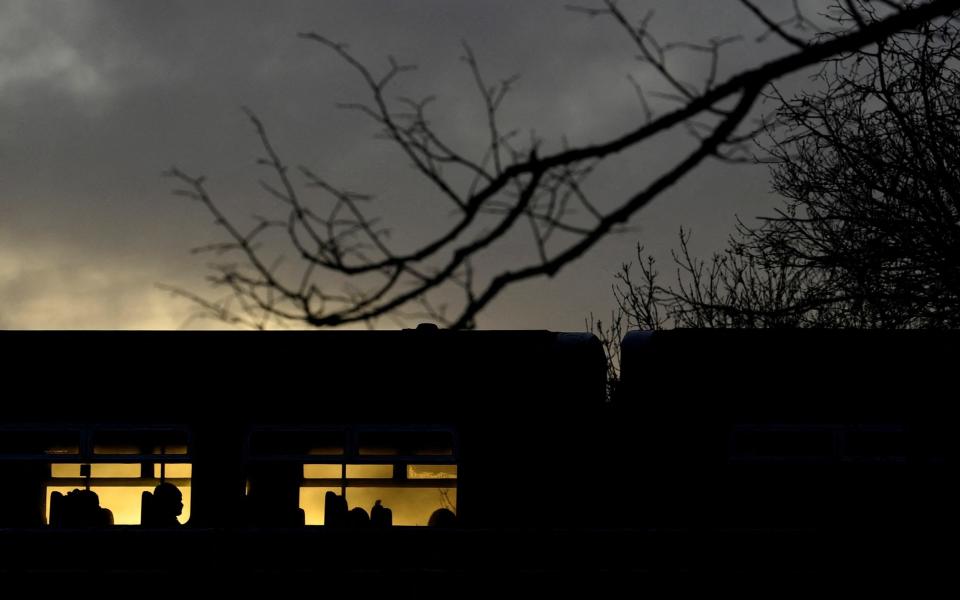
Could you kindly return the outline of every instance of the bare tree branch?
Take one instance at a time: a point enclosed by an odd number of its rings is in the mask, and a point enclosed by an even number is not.
[[[876,49],[861,49],[840,60],[849,68],[820,71],[821,89],[783,100],[776,116],[780,127],[769,134],[774,189],[784,197],[785,205],[755,225],[740,224],[728,247],[705,262],[689,252],[689,233],[680,232],[680,250],[673,254],[678,276],[671,286],[659,283],[652,259],[638,252],[644,277],[635,282],[625,266],[615,296],[629,324],[657,328],[667,325],[698,327],[776,327],[955,328],[960,326],[960,168],[956,159],[960,141],[960,32],[955,21],[925,24],[877,43]],[[857,24],[880,17],[861,2],[845,2],[847,16]],[[648,317],[652,314],[667,314],[663,323]]]
[[[651,65],[678,106],[657,115],[646,102],[647,91],[637,87],[644,118],[635,128],[603,141],[543,153],[534,135],[525,146],[518,142],[517,129],[501,125],[501,111],[517,79],[513,76],[491,85],[482,73],[474,51],[464,43],[464,59],[479,94],[487,140],[477,153],[458,150],[432,124],[433,97],[389,99],[396,81],[415,67],[391,59],[381,74],[356,59],[346,46],[314,32],[300,36],[330,51],[360,76],[370,96],[368,101],[341,104],[373,121],[382,137],[396,146],[455,214],[449,226],[410,250],[390,243],[390,229],[371,213],[372,197],[336,186],[316,169],[302,167],[291,173],[257,115],[247,111],[265,156],[259,162],[272,176],[260,186],[286,211],[283,218],[263,217],[248,232],[237,226],[213,198],[204,180],[173,167],[168,174],[185,186],[176,193],[201,202],[228,240],[204,246],[223,260],[213,265],[212,284],[227,288],[243,312],[262,313],[252,321],[194,293],[177,290],[202,311],[231,323],[270,323],[271,319],[320,327],[359,323],[372,325],[377,319],[405,314],[422,315],[455,327],[473,327],[479,314],[508,287],[536,277],[551,277],[592,249],[599,241],[623,227],[637,212],[708,158],[736,162],[750,159],[745,144],[757,130],[746,125],[757,100],[770,84],[801,69],[853,53],[957,10],[953,0],[885,4],[884,14],[859,2],[839,2],[836,31],[816,32],[794,4],[795,16],[786,22],[772,19],[751,0],[739,0],[770,33],[789,43],[795,51],[721,80],[721,49],[734,39],[661,43],[650,33],[650,14],[633,22],[614,0],[600,0],[596,6],[573,8],[592,17],[611,19],[626,35],[642,62]],[[644,145],[676,129],[687,130],[696,140],[684,159],[637,184],[637,192],[618,198],[593,199],[586,182],[597,166],[609,158]],[[532,258],[505,266],[490,258],[493,249],[520,227],[527,228]],[[706,58],[706,73],[698,86],[681,80],[669,65],[672,52],[693,52]],[[293,261],[275,261],[267,256],[276,251],[269,241],[276,232],[284,233]],[[307,198],[292,176],[296,175],[320,198]],[[804,38],[783,29],[791,24],[814,32]],[[447,297],[454,290],[462,299],[452,308]]]

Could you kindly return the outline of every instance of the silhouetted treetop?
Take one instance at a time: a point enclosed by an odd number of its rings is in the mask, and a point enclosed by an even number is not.
[[[825,62],[818,76],[819,90],[780,100],[780,107],[766,137],[774,190],[784,198],[784,205],[757,225],[740,224],[728,247],[707,262],[693,257],[688,248],[689,232],[681,232],[680,251],[674,255],[679,275],[675,286],[660,284],[654,261],[641,255],[639,279],[623,268],[618,298],[630,322],[654,329],[669,324],[698,327],[786,327],[955,328],[960,326],[960,124],[960,31],[955,20],[928,22]],[[860,15],[871,23],[879,18],[873,11]]]

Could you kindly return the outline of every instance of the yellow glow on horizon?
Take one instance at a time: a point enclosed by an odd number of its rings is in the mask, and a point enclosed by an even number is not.
[[[141,474],[141,465],[137,464],[91,464],[91,477],[96,478],[139,478]]]

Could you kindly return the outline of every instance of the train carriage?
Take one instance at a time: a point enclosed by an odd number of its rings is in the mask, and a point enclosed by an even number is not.
[[[634,454],[636,471],[647,473],[643,480],[657,483],[658,490],[635,495],[648,506],[634,513],[634,522],[642,526],[702,525],[717,528],[797,528],[826,531],[942,527],[956,500],[947,475],[956,458],[956,440],[950,418],[959,336],[954,331],[770,330],[674,330],[658,332],[630,332],[622,342],[622,382],[613,408],[615,423],[630,423],[631,432],[611,437],[628,442],[607,450],[612,454]]]
[[[948,534],[956,497],[950,484],[957,451],[948,411],[957,344],[955,332],[774,331],[692,330],[629,333],[623,340],[620,384],[612,398],[606,397],[606,361],[599,341],[589,334],[536,331],[446,331],[423,327],[387,332],[0,332],[0,351],[8,383],[0,415],[0,571],[70,573],[78,570],[314,573],[601,572],[655,573],[764,568],[777,572],[818,569],[872,569],[935,559],[929,553],[904,551]],[[163,483],[179,491],[184,507],[174,522],[160,518]],[[100,505],[82,521],[78,512],[74,490],[95,492]]]
[[[177,547],[184,535],[206,540],[283,534],[284,546],[318,546],[308,536],[339,535],[345,544],[358,544],[355,530],[376,528],[375,509],[389,509],[391,536],[424,536],[407,528],[472,530],[542,528],[568,524],[572,514],[562,501],[572,473],[587,467],[584,448],[596,430],[587,423],[604,409],[605,361],[599,342],[590,335],[539,331],[453,332],[424,327],[415,330],[374,332],[1,332],[0,346],[6,371],[29,384],[7,392],[0,424],[0,527],[5,528],[7,558],[17,562],[11,543],[81,535],[105,547],[111,539],[142,540],[140,553],[155,555],[156,539]],[[160,482],[172,483],[181,492],[184,506],[177,531],[153,531],[147,509]],[[103,527],[71,523],[66,499],[73,489],[93,491],[109,516]],[[358,521],[331,518],[328,494],[340,497],[351,513],[363,509]],[[127,555],[114,557],[122,563],[140,560]],[[277,562],[277,554],[257,559]]]

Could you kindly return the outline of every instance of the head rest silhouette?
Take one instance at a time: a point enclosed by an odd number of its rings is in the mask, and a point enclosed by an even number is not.
[[[74,507],[79,510],[91,510],[99,508],[100,504],[99,497],[96,493],[91,490],[81,489],[74,489],[73,491],[69,492],[67,496]]]
[[[455,527],[457,519],[455,513],[448,509],[444,508],[440,508],[433,512],[430,517],[428,523],[428,527],[447,528]]]
[[[63,497],[61,504],[62,516],[60,522],[63,526],[74,527],[94,527],[112,524],[113,519],[112,514],[109,510],[100,507],[99,496],[91,490],[81,489],[75,489]]]
[[[349,511],[347,518],[350,526],[356,528],[365,528],[370,526],[370,518],[366,510],[360,507],[355,507]]]

